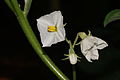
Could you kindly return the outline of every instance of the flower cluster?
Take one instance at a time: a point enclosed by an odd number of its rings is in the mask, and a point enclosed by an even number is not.
[[[73,65],[77,63],[77,61],[80,61],[77,59],[81,57],[77,56],[77,55],[74,50],[74,47],[76,44],[79,45],[75,42],[73,45],[70,40],[67,40],[64,27],[63,21],[63,17],[60,11],[55,11],[51,13],[40,17],[41,18],[37,19],[37,26],[40,33],[41,41],[43,45],[43,47],[49,47],[53,44],[55,44],[62,41],[66,40],[68,43],[70,47],[68,56],[67,54],[64,55],[69,57],[66,58],[62,60],[64,60],[69,59],[71,64],[73,64]],[[108,46],[108,44],[106,42],[99,38],[95,37],[91,35],[90,30],[88,36],[87,34],[83,32],[79,32],[77,36],[82,39],[79,44],[80,44],[81,51],[82,53],[86,58],[89,62],[92,62],[92,60],[98,60],[99,56],[98,51],[98,49],[102,49]]]

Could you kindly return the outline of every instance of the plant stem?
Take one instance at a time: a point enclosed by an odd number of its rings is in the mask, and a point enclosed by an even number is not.
[[[15,13],[15,11],[12,5],[10,0],[4,0],[10,9]]]
[[[20,25],[21,25],[21,27],[27,38],[30,43],[38,55],[42,60],[49,68],[60,80],[69,80],[60,70],[53,62],[49,57],[50,56],[46,56],[48,55],[44,53],[39,43],[39,42],[36,37],[33,31],[32,30],[30,25],[26,17],[23,13],[19,7],[19,5],[17,1],[18,0],[11,0],[11,4],[12,4],[14,9],[15,9],[16,16],[18,20]],[[7,0],[6,1],[7,3]]]
[[[79,37],[79,35],[77,34],[73,44],[73,48],[74,48],[76,44]]]
[[[24,15],[27,16],[29,12],[31,6],[32,0],[24,0],[25,2],[24,11]]]
[[[76,74],[75,65],[72,66],[73,70],[73,80],[76,80]]]

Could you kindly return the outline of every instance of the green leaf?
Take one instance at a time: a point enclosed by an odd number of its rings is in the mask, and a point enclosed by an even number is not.
[[[104,27],[111,22],[116,20],[120,19],[120,9],[116,9],[114,10],[113,10],[107,14],[104,20]]]

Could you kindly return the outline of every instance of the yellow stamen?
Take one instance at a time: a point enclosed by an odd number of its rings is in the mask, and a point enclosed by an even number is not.
[[[48,32],[56,32],[57,31],[57,27],[53,26],[48,26]]]

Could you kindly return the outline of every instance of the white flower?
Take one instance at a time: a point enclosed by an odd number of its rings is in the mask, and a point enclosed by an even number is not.
[[[92,60],[98,60],[99,56],[98,51],[98,49],[102,49],[108,46],[108,44],[106,42],[99,38],[91,36],[88,36],[84,38],[81,42],[81,51],[86,58],[89,62],[92,62]]]
[[[37,18],[37,23],[38,29],[40,33],[41,41],[43,45],[43,47],[48,47],[52,45],[53,44],[55,44],[64,40],[65,40],[65,31],[63,23],[63,17],[60,11],[55,11],[51,13],[41,17],[38,19]]]

